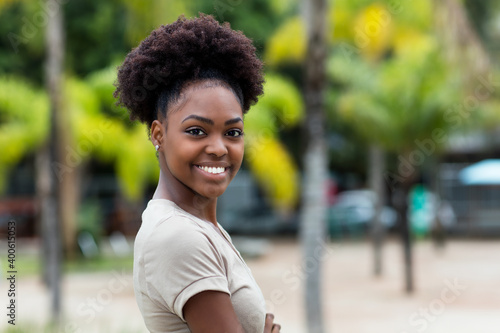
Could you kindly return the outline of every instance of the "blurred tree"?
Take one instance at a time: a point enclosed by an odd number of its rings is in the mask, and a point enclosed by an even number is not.
[[[330,43],[338,43],[346,40],[352,43],[358,37],[351,26],[355,23],[357,27],[373,23],[373,17],[381,19],[380,13],[384,8],[378,3],[374,4],[364,0],[352,1],[344,1],[340,0],[327,13],[330,21],[334,22],[327,33],[327,38]],[[266,62],[272,65],[287,63],[297,64],[304,61],[306,39],[304,33],[305,29],[304,22],[297,17],[290,17],[279,29],[275,35],[271,36],[265,55]],[[371,186],[377,195],[376,210],[372,235],[374,242],[374,270],[376,275],[381,274],[381,251],[383,230],[379,218],[384,198],[383,188],[384,152],[378,145],[372,144],[369,156],[370,160],[368,173]],[[363,56],[366,61],[376,62],[384,56],[389,43],[389,38],[392,32],[392,24],[388,21],[376,31],[375,38],[361,37],[365,39],[363,47],[358,50],[354,46],[349,46],[349,53],[354,49]],[[332,133],[343,133],[344,137],[351,137],[351,142],[356,142],[347,128],[353,126],[342,117],[337,117],[332,107],[329,116],[329,128]],[[337,91],[338,85],[333,87],[327,95],[329,105],[334,105],[338,95]],[[352,163],[347,168],[354,170],[353,163],[359,164],[359,154],[351,154]],[[339,158],[339,150],[348,150],[335,144],[335,156]],[[342,167],[341,160],[337,158],[334,165],[337,169]],[[343,158],[349,158],[344,152]],[[343,137],[337,134],[337,138]]]
[[[398,199],[405,252],[406,290],[410,292],[413,288],[410,241],[406,213],[406,200],[409,189],[418,177],[418,171],[424,162],[446,142],[448,134],[455,126],[447,117],[449,106],[459,102],[461,77],[446,63],[440,50],[438,41],[430,33],[430,25],[416,25],[412,27],[399,23],[405,12],[388,16],[391,8],[387,7],[379,13],[378,30],[390,30],[390,23],[380,24],[383,16],[398,27],[392,32],[373,34],[372,38],[365,36],[364,45],[377,44],[376,38],[384,34],[389,41],[384,53],[391,52],[390,56],[377,63],[364,60],[362,49],[354,48],[341,45],[339,50],[335,52],[329,63],[329,72],[332,77],[346,84],[348,89],[339,100],[339,112],[343,117],[351,122],[366,139],[398,154],[398,173],[385,173],[385,177]],[[420,8],[404,8],[404,11],[426,13],[428,20],[432,23],[432,11],[429,3],[419,2]],[[368,28],[370,23],[365,23],[362,27]],[[375,20],[370,24],[378,24]]]
[[[399,173],[404,172],[404,176],[385,172],[386,179],[395,191],[398,184],[403,187],[401,211],[405,210],[407,189],[417,177],[420,166],[428,156],[424,155],[422,161],[414,159],[432,149],[431,155],[445,142],[449,132],[455,130],[466,122],[461,120],[470,116],[450,110],[450,106],[459,104],[462,78],[444,58],[433,24],[436,13],[436,4],[430,1],[406,2],[355,0],[337,0],[333,9],[328,12],[329,19],[334,23],[335,29],[330,29],[328,37],[336,52],[331,53],[328,67],[329,76],[332,80],[331,88],[341,92],[329,92],[331,105],[330,112],[338,115],[337,119],[346,123],[372,145],[369,166],[372,187],[382,196],[384,169],[382,152],[386,150],[399,154]],[[463,53],[481,55],[481,50],[459,3],[451,0],[442,0],[449,12],[442,17],[448,18],[440,31],[446,31],[458,57]],[[277,44],[267,48],[267,53],[276,50],[272,56],[265,54],[268,63],[299,63],[304,60],[303,44],[300,22],[291,19],[278,30],[280,35],[287,36],[292,33],[300,38],[292,42],[283,38],[269,39]],[[410,239],[405,218],[401,223],[405,252],[408,290],[412,289]],[[375,268],[375,272],[380,271],[380,232],[375,232]],[[488,105],[482,106],[483,113],[474,113],[474,118],[492,118],[488,116],[497,104],[493,101],[488,101]],[[428,145],[421,151],[422,142]],[[335,112],[335,106],[339,107],[339,112]]]
[[[280,141],[278,135],[279,130],[295,126],[302,120],[304,107],[300,93],[293,83],[275,74],[268,73],[265,77],[264,95],[245,117],[245,128],[246,160],[251,171],[271,201],[272,207],[285,216],[290,215],[297,203],[299,195],[299,188],[298,169],[292,157],[285,146]]]
[[[18,76],[23,76],[35,82],[39,87],[43,86],[43,79],[44,75],[43,68],[40,64],[43,63],[45,56],[44,33],[44,25],[40,26],[35,24],[33,20],[34,16],[44,4],[43,2],[13,0],[4,2],[0,6],[0,48],[2,51],[0,54],[0,75],[14,74]]]
[[[366,61],[374,63],[380,62],[390,47],[390,38],[393,33],[394,25],[386,8],[380,3],[367,4],[363,2],[358,2],[357,8],[351,3],[349,9],[344,2],[344,7],[338,11],[342,14],[333,13],[332,18],[336,17],[342,23],[336,34],[340,35],[339,40],[347,40],[351,43],[357,42],[363,44],[357,51],[362,58]],[[375,276],[380,276],[382,273],[382,249],[384,234],[384,228],[381,221],[382,208],[385,203],[385,197],[383,173],[386,167],[385,161],[386,157],[385,150],[376,142],[370,141],[369,145],[368,174],[368,185],[375,194],[375,213],[372,221],[371,232],[374,252],[374,263],[373,268]],[[345,22],[353,22],[355,33],[352,34],[352,26]],[[338,42],[333,35],[332,39],[333,43]],[[342,47],[346,47],[345,43]]]
[[[64,6],[64,14],[66,18],[65,27],[65,32],[67,36],[66,49],[67,56],[65,63],[66,71],[72,75],[83,77],[100,69],[105,68],[123,58],[126,53],[135,45],[127,37],[126,32],[135,27],[128,18],[128,8],[125,1],[117,0],[104,1],[94,0],[70,1]]]
[[[493,0],[485,0],[481,1],[469,0],[463,0],[463,8],[466,12],[466,14],[470,20],[474,30],[475,30],[481,39],[484,46],[491,58],[496,59],[500,53],[500,42],[499,38],[500,34],[500,25],[497,23],[500,16],[500,2]]]
[[[74,78],[66,78],[61,94],[70,132],[67,144],[62,148],[61,160],[52,164],[50,169],[60,182],[66,176],[75,176],[77,184],[87,160],[96,158],[116,167],[120,187],[130,200],[140,199],[146,184],[156,179],[157,173],[157,162],[152,147],[147,139],[145,125],[133,124],[122,117],[127,115],[124,110],[115,106],[112,94],[116,73],[114,66],[95,73],[84,82]],[[24,155],[37,151],[47,142],[49,134],[49,106],[47,94],[37,90],[24,81],[14,77],[0,78],[0,116],[2,120],[0,127],[0,148],[3,153],[0,157],[0,192],[5,189],[5,183],[8,173]],[[78,186],[76,186],[74,196],[79,197]],[[39,181],[47,178],[40,176]]]
[[[52,169],[55,164],[60,162],[62,152],[66,143],[68,130],[64,121],[62,103],[62,93],[64,46],[63,19],[62,8],[56,0],[47,0],[45,5],[53,10],[53,15],[48,21],[46,28],[46,47],[47,51],[46,72],[46,87],[49,97],[49,138],[40,151],[37,159],[39,163],[38,167],[39,191],[44,260],[45,274],[51,295],[51,314],[53,322],[58,325],[61,318],[61,231],[62,222],[64,201],[63,180],[58,181]]]
[[[96,0],[70,1],[62,7],[66,19],[64,23],[64,30],[67,36],[65,51],[65,71],[80,76],[84,76],[94,71],[105,67],[115,60],[123,58],[133,45],[129,43],[125,35],[127,23],[127,7],[119,0],[113,0],[104,2]],[[39,66],[44,60],[44,38],[43,33],[46,21],[53,10],[43,1],[11,1],[0,5],[0,48],[6,52],[0,53],[0,74],[12,74],[27,77],[39,86],[43,86],[43,66]]]
[[[219,22],[229,22],[234,29],[243,31],[245,35],[252,39],[258,53],[261,54],[265,51],[270,32],[275,30],[292,12],[296,11],[297,5],[297,0],[255,0],[251,1],[235,0],[217,0],[213,1],[193,0],[190,7],[193,13],[202,12],[213,15]]]
[[[328,173],[324,101],[325,80],[326,40],[326,15],[327,7],[326,0],[309,0],[304,3],[304,18],[307,42],[304,77],[304,90],[307,116],[306,121],[306,136],[307,144],[304,156],[304,175],[303,202],[301,218],[301,238],[304,261],[312,260],[315,264],[306,270],[305,293],[305,302],[308,332],[317,333],[324,332],[322,307],[321,274],[322,243],[326,241],[326,211],[327,205],[326,201]]]
[[[411,54],[403,51],[397,52],[391,60],[375,66],[364,63],[362,59],[354,57],[347,59],[340,52],[334,55],[329,64],[329,75],[345,83],[348,89],[339,100],[339,112],[345,119],[349,120],[368,141],[376,143],[385,149],[397,153],[399,166],[396,173],[385,172],[383,175],[390,186],[399,202],[402,233],[405,246],[406,280],[406,289],[410,292],[413,288],[412,279],[410,243],[406,213],[406,200],[409,189],[418,178],[418,171],[428,157],[436,152],[446,141],[451,124],[446,119],[445,115],[448,107],[459,100],[459,89],[456,78],[436,50],[437,43],[431,39],[424,38],[419,45],[418,54],[411,50]]]
[[[193,13],[193,8],[196,1],[168,0],[170,1],[154,0],[143,1],[139,0],[116,0],[121,2],[126,8],[126,37],[129,44],[134,47],[137,45],[155,29],[161,25],[171,23],[177,19],[182,14],[189,18]]]
[[[478,75],[484,75],[489,72],[491,68],[489,56],[486,52],[477,32],[473,29],[463,4],[456,0],[440,0],[435,3],[436,10],[435,20],[438,26],[437,33],[440,39],[443,43],[443,49],[449,61],[460,65],[466,82],[474,84],[474,78]],[[477,4],[474,8],[480,8]]]
[[[0,150],[3,154],[0,154],[0,193],[4,193],[6,186],[6,182],[10,170],[20,161],[23,156],[33,152],[48,135],[48,100],[46,94],[38,90],[25,80],[11,76],[4,76],[0,78]],[[30,109],[30,113],[25,111]]]

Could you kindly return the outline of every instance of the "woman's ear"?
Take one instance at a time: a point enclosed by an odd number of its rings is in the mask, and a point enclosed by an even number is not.
[[[164,139],[165,133],[165,129],[162,123],[158,120],[154,120],[152,123],[150,132],[151,140],[154,146],[159,148],[155,149],[158,151],[159,149],[162,145]]]

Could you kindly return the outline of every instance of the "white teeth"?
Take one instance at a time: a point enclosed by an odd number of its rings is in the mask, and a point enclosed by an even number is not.
[[[219,174],[225,171],[225,168],[223,167],[212,167],[200,166],[196,166],[206,172],[213,174]]]

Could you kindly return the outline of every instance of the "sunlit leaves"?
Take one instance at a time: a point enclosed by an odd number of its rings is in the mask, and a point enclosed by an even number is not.
[[[115,165],[120,187],[127,198],[134,200],[139,200],[143,193],[144,187],[153,180],[157,180],[158,171],[157,167],[158,163],[151,143],[147,137],[146,125],[137,123],[129,124],[127,110],[115,106],[115,102],[112,94],[114,90],[113,84],[116,79],[116,70],[113,66],[92,74],[88,79],[86,83],[91,90],[98,102],[98,114],[94,117],[87,117],[80,131],[81,139],[92,138],[100,144],[95,145],[94,157]]]
[[[452,124],[446,120],[445,114],[450,106],[459,101],[460,91],[460,82],[439,54],[436,43],[429,38],[422,37],[418,40],[424,41],[421,48],[413,53],[399,52],[392,58],[377,65],[361,65],[362,59],[354,57],[347,62],[340,52],[336,53],[329,65],[329,74],[344,84],[347,90],[342,93],[338,103],[338,113],[346,120],[353,125],[362,136],[369,141],[377,142],[387,150],[398,151],[403,151],[412,147],[416,139],[429,137],[434,129],[449,129]]]
[[[274,12],[280,15],[284,14],[288,12],[298,4],[297,0],[270,0],[270,5]]]
[[[123,141],[119,142],[120,148],[117,153],[116,158],[116,169],[118,177],[120,181],[121,189],[128,198],[135,200],[139,200],[144,193],[145,186],[150,183],[153,177],[157,181],[158,171],[158,162],[154,154],[154,149],[148,140],[143,126],[137,126],[123,137]]]
[[[128,8],[127,29],[127,35],[131,45],[136,45],[148,35],[154,29],[155,29],[161,25],[171,23],[177,19],[179,15],[184,14],[189,17],[191,13],[188,7],[188,1],[172,0],[167,1],[155,0],[144,1],[138,0],[122,0],[123,4]]]
[[[270,200],[274,208],[283,213],[287,213],[296,205],[299,195],[299,180],[297,167],[283,145],[273,137],[261,136],[249,142],[249,147],[246,151],[246,160],[252,172],[267,195]]]
[[[303,117],[303,103],[301,94],[291,81],[277,75],[268,73],[265,78],[264,93],[255,108],[260,110],[250,112],[246,117],[246,124],[252,128],[259,128],[260,126],[253,125],[254,117],[261,117],[266,118],[266,122],[261,122],[262,125],[266,123],[275,125],[279,123],[283,126],[292,126],[297,124]],[[273,118],[268,120],[269,116]]]
[[[393,23],[391,15],[385,6],[376,3],[365,8],[356,18],[354,22],[354,34],[357,44],[365,58],[372,60],[378,60],[386,51],[391,42],[393,31]]]
[[[45,94],[37,90],[21,79],[13,77],[0,77],[0,193],[5,189],[5,182],[6,172],[20,160],[23,156],[39,147],[44,141],[47,135],[48,121],[48,100]]]
[[[85,81],[89,84],[97,96],[101,103],[101,111],[112,116],[120,118],[126,118],[127,110],[122,107],[116,106],[116,100],[113,95],[116,88],[113,83],[114,83],[116,79],[117,67],[113,65],[98,71],[94,72],[87,77]]]
[[[292,83],[274,74],[267,74],[264,89],[264,95],[261,99],[249,112],[245,117],[245,124],[246,160],[252,172],[275,208],[283,212],[289,211],[296,205],[299,195],[298,168],[284,146],[279,141],[277,129],[296,126],[303,116],[303,103],[300,93]]]
[[[270,65],[276,65],[282,63],[299,63],[304,59],[306,50],[306,39],[304,23],[300,17],[296,16],[289,19],[269,38],[265,55],[265,62]]]

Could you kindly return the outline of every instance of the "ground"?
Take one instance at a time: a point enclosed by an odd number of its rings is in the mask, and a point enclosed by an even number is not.
[[[266,298],[268,310],[274,312],[276,322],[281,323],[283,333],[302,333],[307,332],[303,307],[303,273],[320,262],[323,268],[322,276],[325,332],[358,333],[370,332],[397,333],[426,332],[430,333],[497,332],[500,324],[500,241],[476,241],[458,240],[450,241],[442,251],[437,251],[429,241],[417,241],[414,248],[415,274],[415,292],[409,296],[404,292],[401,244],[394,240],[387,241],[383,253],[384,266],[382,277],[374,277],[372,273],[372,248],[369,242],[329,242],[322,248],[324,255],[320,257],[303,259],[297,241],[290,239],[270,239],[268,254],[247,261]],[[147,332],[135,302],[130,271],[114,271],[102,273],[72,273],[64,277],[64,309],[66,324],[58,332],[91,332],[122,333]],[[16,288],[18,293],[16,319],[17,327],[28,327],[24,332],[42,332],[39,325],[47,321],[49,298],[38,277],[19,277]],[[0,324],[0,330],[6,331],[8,317],[4,317]],[[1,283],[2,294],[6,294],[7,284]]]

